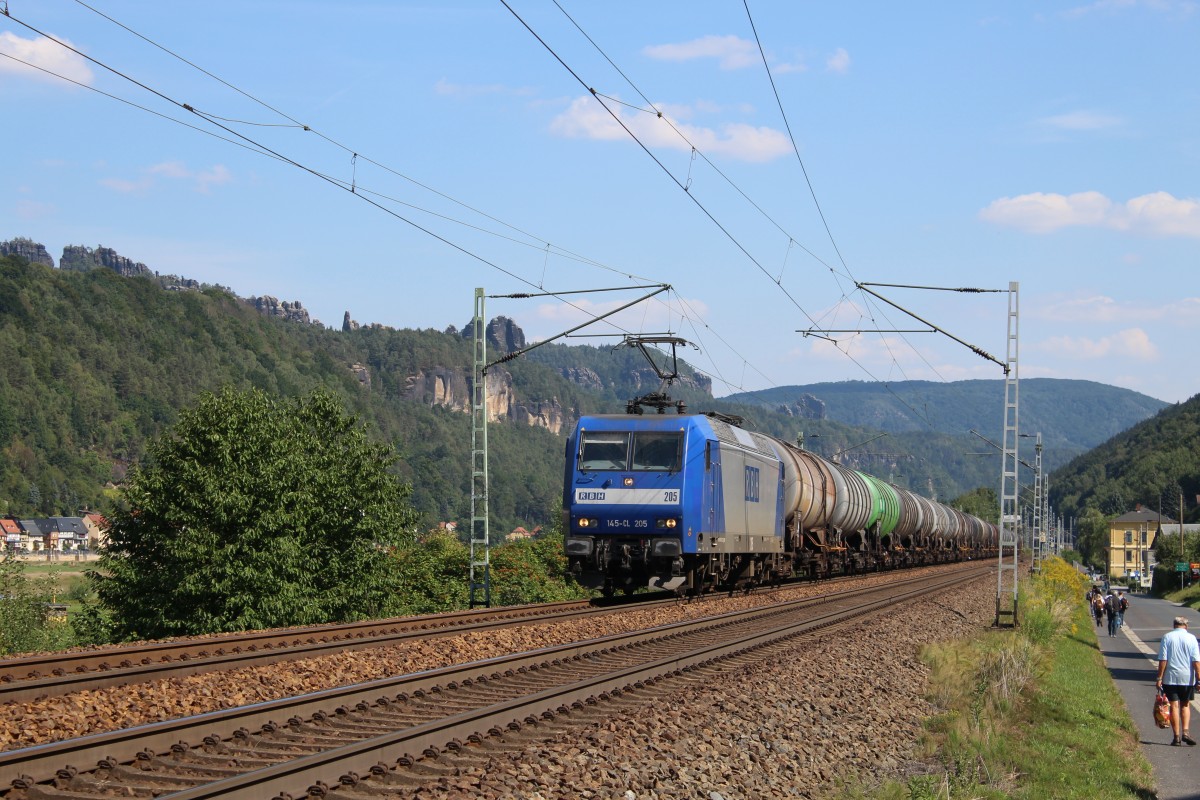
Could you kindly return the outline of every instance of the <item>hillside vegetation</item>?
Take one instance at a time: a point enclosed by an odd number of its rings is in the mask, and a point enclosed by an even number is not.
[[[856,381],[780,387],[725,398],[775,407],[795,403],[799,397],[812,396],[823,402],[829,419],[848,425],[899,433],[962,435],[973,429],[996,442],[1003,417],[1004,381],[973,380],[944,383],[913,381],[882,383]],[[1048,469],[1058,467],[1166,407],[1167,403],[1137,392],[1090,381],[1037,378],[1019,381],[1019,427],[1022,434],[1042,433],[1044,466]],[[970,450],[988,450],[988,446],[976,439]],[[1028,442],[1022,442],[1022,449],[1032,451]]]
[[[122,276],[110,269],[60,270],[13,256],[0,258],[0,514],[43,516],[89,508],[105,510],[113,485],[124,482],[128,469],[145,457],[146,445],[209,391],[256,388],[276,397],[298,398],[321,388],[336,395],[400,455],[395,472],[412,487],[411,502],[428,528],[440,521],[464,521],[469,517],[471,424],[464,397],[439,399],[420,386],[470,379],[472,345],[455,331],[392,329],[376,325],[345,331],[267,316],[223,287],[204,286],[173,292],[157,276]],[[696,411],[711,409],[744,417],[748,426],[795,442],[803,434],[806,447],[829,457],[844,450],[843,463],[944,500],[999,482],[999,458],[967,431],[972,427],[997,440],[1002,386],[988,382],[920,385],[930,423],[907,423],[893,389],[855,382],[789,388],[713,400],[707,379],[681,363],[682,380],[670,392]],[[511,417],[489,427],[492,530],[535,527],[556,521],[561,492],[564,432],[581,413],[621,413],[630,398],[659,389],[659,381],[640,353],[630,348],[551,344],[504,364],[492,373],[498,385],[510,380],[512,402],[551,411],[563,429],[554,433],[533,417]],[[1047,462],[1053,464],[1053,436],[1065,436],[1063,448],[1086,449],[1154,412],[1158,400],[1089,382],[1036,380],[1022,383],[1023,417],[1045,407],[1063,410],[1062,417],[1046,416]],[[812,409],[779,409],[807,391],[824,402],[824,419],[811,418]],[[355,366],[364,367],[370,384],[361,383]],[[886,410],[880,396],[901,410]],[[1060,420],[1066,435],[1050,430]]]
[[[1153,417],[1119,434],[1087,453],[1075,459],[1051,475],[1050,499],[1064,514],[1083,517],[1092,509],[1108,517],[1125,513],[1139,504],[1177,520],[1192,521],[1200,517],[1196,504],[1200,489],[1200,399],[1200,394],[1183,403],[1166,408]],[[1180,493],[1184,499],[1182,516],[1179,505]]]

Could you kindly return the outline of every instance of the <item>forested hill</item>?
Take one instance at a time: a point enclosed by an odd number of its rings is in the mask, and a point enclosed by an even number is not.
[[[16,255],[0,257],[0,514],[48,517],[88,506],[102,511],[129,468],[144,456],[147,441],[161,433],[206,390],[257,387],[277,396],[301,396],[319,387],[332,391],[400,455],[400,475],[413,486],[413,502],[427,525],[469,519],[471,343],[457,330],[399,330],[373,325],[334,330],[305,322],[306,315],[240,299],[226,289],[143,274],[122,275],[110,268],[60,269]],[[619,413],[629,399],[659,389],[659,379],[640,353],[634,349],[551,344],[490,371],[489,408],[498,420],[489,429],[492,529],[504,532],[520,524],[530,529],[556,519],[561,495],[564,433],[582,413]],[[997,486],[1000,460],[972,454],[987,447],[966,432],[972,426],[994,439],[1000,436],[1000,389],[984,400],[968,395],[931,404],[930,418],[942,417],[941,427],[896,431],[870,447],[853,447],[878,435],[892,412],[854,410],[853,396],[821,391],[823,401],[753,397],[712,399],[708,379],[681,364],[681,382],[670,392],[693,410],[715,410],[746,417],[747,426],[793,440],[803,433],[807,447],[828,456],[850,447],[842,462],[897,483],[948,499],[978,487]],[[1046,382],[1060,408],[1072,408],[1071,431],[1091,431],[1093,439],[1071,438],[1071,445],[1088,448],[1108,437],[1107,429],[1137,422],[1136,409],[1104,401],[1112,387],[1074,382]],[[1037,381],[1022,382],[1022,410],[1037,406]],[[494,320],[493,345],[511,347]],[[959,407],[979,404],[976,416]],[[953,396],[956,384],[940,387]]]
[[[1055,472],[1050,476],[1050,501],[1065,515],[1083,518],[1090,509],[1109,516],[1131,511],[1139,504],[1173,519],[1180,520],[1179,500],[1181,493],[1184,499],[1183,522],[1200,521],[1200,394],[1183,403],[1165,408],[1153,417],[1119,434]]]
[[[781,387],[728,397],[724,399],[773,407],[801,406],[820,409],[828,419],[849,425],[877,429],[895,434],[929,432],[958,435],[974,430],[996,442],[1003,421],[1004,381],[999,379],[950,382],[909,381],[885,383],[854,381]],[[1165,408],[1167,403],[1137,392],[1089,381],[1040,378],[1019,381],[1019,429],[1022,434],[1043,433],[1044,458],[1049,468],[1063,464]],[[977,439],[971,450],[987,450],[987,445]]]
[[[335,331],[234,296],[228,289],[143,274],[123,275],[110,268],[60,269],[16,255],[0,257],[0,514],[47,517],[87,506],[101,511],[128,470],[142,458],[148,441],[174,422],[180,410],[195,405],[201,393],[225,387],[257,387],[277,396],[302,396],[321,386],[342,397],[347,407],[400,452],[400,475],[414,486],[412,500],[428,524],[469,519],[471,343],[456,330],[397,330],[375,325]],[[568,372],[532,359],[518,359],[490,371],[489,408],[498,421],[490,430],[492,523],[506,531],[519,524],[531,528],[556,518],[561,494],[563,431],[580,413],[618,411],[629,398],[658,388],[658,379],[639,353],[583,347]],[[708,396],[706,379],[688,372],[681,395],[701,399]]]

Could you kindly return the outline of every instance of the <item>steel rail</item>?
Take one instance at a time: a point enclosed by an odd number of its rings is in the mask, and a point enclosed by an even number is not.
[[[437,691],[457,681],[509,675],[537,666],[576,660],[589,653],[622,651],[636,644],[678,638],[684,634],[722,629],[728,631],[760,618],[778,618],[802,609],[874,595],[885,595],[850,612],[840,611],[789,624],[789,628],[830,625],[850,614],[859,616],[908,596],[931,592],[974,578],[979,570],[967,569],[931,578],[916,577],[868,588],[794,600],[787,603],[661,626],[645,631],[620,634],[466,664],[328,690],[285,700],[272,701],[13,751],[0,752],[0,787],[21,780],[24,786],[51,780],[63,769],[97,763],[103,759],[108,765],[135,760],[140,755],[169,751],[181,741],[232,737],[233,732],[276,725],[281,721],[349,709],[394,695],[399,699]],[[469,728],[465,735],[480,730],[486,720],[513,722],[514,700],[491,705],[491,711],[464,712],[446,720],[422,724],[394,734],[336,748],[338,762],[349,759],[344,769],[370,769],[385,753],[406,755],[445,743]],[[295,791],[298,783],[335,763],[332,755],[318,754],[253,772],[258,778],[241,776],[214,784],[210,795],[203,786],[177,794],[180,798],[215,796],[238,790],[227,781],[259,782],[245,797],[265,797],[264,791]],[[552,706],[573,703],[585,697],[643,679],[655,669],[644,666],[624,668],[606,678],[587,681],[571,690],[559,687],[534,694],[538,701],[553,697]],[[711,645],[701,651],[709,655],[672,656],[653,663],[679,669],[716,657]],[[722,648],[742,649],[765,634],[757,633]]]
[[[523,624],[558,621],[593,614],[614,613],[619,607],[585,600],[466,611],[334,625],[228,635],[196,640],[158,642],[83,653],[57,653],[0,660],[0,703],[25,702],[52,696],[166,678],[323,656],[332,653],[388,646],[416,639],[427,639]],[[673,599],[647,601],[645,606],[678,601]],[[19,678],[19,674],[40,676]]]
[[[415,639],[427,639],[538,622],[555,622],[594,614],[615,613],[635,606],[640,608],[719,599],[720,593],[685,600],[667,592],[619,599],[601,598],[485,609],[462,610],[419,616],[229,634],[101,648],[84,652],[49,653],[0,659],[0,704],[28,702],[80,691],[90,691],[148,681],[318,657],[329,654],[389,646]],[[829,580],[833,583],[863,576],[842,576]],[[795,584],[785,584],[780,587],[760,587],[755,591],[769,591]]]

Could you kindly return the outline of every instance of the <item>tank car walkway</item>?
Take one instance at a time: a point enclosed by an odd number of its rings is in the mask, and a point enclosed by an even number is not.
[[[1171,731],[1157,728],[1152,714],[1159,639],[1171,629],[1174,616],[1187,616],[1191,633],[1200,633],[1200,612],[1142,595],[1130,595],[1130,606],[1124,617],[1124,624],[1114,639],[1107,635],[1107,622],[1096,628],[1100,650],[1137,728],[1143,752],[1153,766],[1158,800],[1200,800],[1200,786],[1195,778],[1200,767],[1200,747],[1171,747]],[[1193,702],[1191,729],[1194,736],[1200,729],[1200,702]]]

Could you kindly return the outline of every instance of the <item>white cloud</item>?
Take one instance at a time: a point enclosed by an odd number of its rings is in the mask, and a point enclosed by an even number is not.
[[[1200,323],[1200,297],[1188,297],[1164,303],[1122,302],[1106,295],[1088,295],[1063,299],[1053,298],[1027,312],[1034,319],[1067,324],[1093,323],[1098,324],[1131,321],[1161,321],[1167,323],[1193,326]]]
[[[100,181],[101,185],[123,194],[141,193],[150,189],[153,185],[153,181],[149,176],[145,176],[135,181],[116,178],[107,178]]]
[[[721,70],[731,70],[749,67],[761,61],[757,46],[753,42],[733,35],[721,36],[710,35],[684,43],[646,46],[642,51],[648,57],[659,60],[681,62],[704,58],[717,59]]]
[[[232,175],[225,166],[218,164],[206,170],[196,171],[189,169],[183,162],[164,162],[145,169],[142,176],[135,180],[119,178],[107,178],[100,181],[102,185],[121,193],[138,193],[150,190],[155,184],[155,178],[159,177],[174,180],[183,180],[192,182],[196,191],[207,194],[212,186],[225,184],[232,180]]]
[[[826,61],[826,67],[827,71],[843,74],[848,72],[851,61],[848,52],[843,48],[838,48]]]
[[[433,87],[436,94],[447,96],[460,96],[469,97],[485,95],[504,95],[529,96],[533,94],[533,90],[529,88],[512,87],[501,84],[458,84],[452,83],[443,78],[438,80]]]
[[[0,74],[15,74],[24,77],[57,82],[59,79],[40,70],[45,70],[85,85],[90,85],[94,76],[86,60],[55,42],[43,37],[35,39],[23,39],[10,32],[2,32],[0,36],[0,52],[28,63],[23,64],[8,58],[0,58]],[[34,69],[26,64],[30,64],[42,69]],[[71,45],[65,38],[60,40]]]
[[[149,168],[148,172],[170,178],[185,178],[191,176],[185,165],[181,162],[163,162]]]
[[[994,201],[978,214],[983,221],[1036,233],[1048,233],[1071,226],[1108,228],[1142,235],[1161,237],[1173,236],[1200,237],[1200,201],[1193,199],[1180,199],[1161,191],[1133,198],[1121,206],[1098,192],[1091,191],[1067,195],[1037,192]]]
[[[1122,214],[1114,219],[1113,226],[1119,229],[1147,235],[1200,237],[1200,199],[1177,199],[1168,193],[1160,191],[1134,198],[1126,203]]]
[[[809,71],[807,64],[801,61],[795,62],[782,62],[771,65],[771,71],[778,75],[805,72]]]
[[[1135,9],[1144,8],[1155,12],[1171,14],[1178,17],[1185,17],[1191,15],[1196,9],[1196,3],[1191,0],[1096,0],[1089,4],[1072,8],[1062,12],[1062,16],[1069,18],[1080,18],[1094,13],[1101,14],[1115,14]]]
[[[1097,339],[1069,336],[1052,337],[1030,346],[1035,351],[1073,360],[1093,360],[1117,357],[1122,357],[1154,362],[1161,354],[1144,329],[1134,327],[1122,330],[1112,335]]]
[[[722,155],[739,160],[756,163],[767,162],[791,152],[791,144],[784,133],[773,128],[735,123],[727,123],[718,128],[686,124],[679,121],[681,117],[690,116],[694,109],[687,112],[664,114],[671,121],[671,125],[655,115],[633,111],[614,105],[613,110],[630,130],[649,147],[665,147],[687,152],[691,147],[676,131],[681,132],[695,147],[709,155]],[[628,134],[594,98],[589,96],[576,99],[567,110],[550,122],[551,133],[568,138],[615,140],[626,138]]]
[[[1072,225],[1100,225],[1111,207],[1111,201],[1097,192],[1076,193],[1068,196],[1038,192],[996,200],[980,212],[980,218],[993,223],[1034,232],[1045,233]]]
[[[16,202],[16,211],[18,218],[24,221],[33,221],[52,216],[57,210],[56,206],[45,202],[23,199]]]
[[[1076,111],[1040,119],[1039,123],[1046,126],[1064,130],[1082,131],[1099,130],[1121,126],[1124,122],[1121,118],[1114,116],[1092,111]]]

